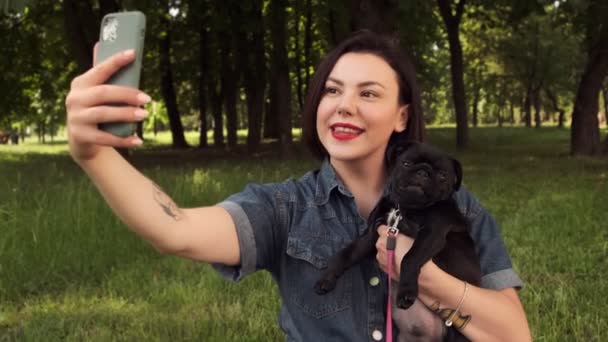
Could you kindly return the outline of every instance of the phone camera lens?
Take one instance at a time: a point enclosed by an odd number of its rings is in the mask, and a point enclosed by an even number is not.
[[[112,42],[116,40],[117,36],[118,22],[116,18],[110,17],[111,18],[106,18],[103,24],[102,35],[102,41],[108,42]]]

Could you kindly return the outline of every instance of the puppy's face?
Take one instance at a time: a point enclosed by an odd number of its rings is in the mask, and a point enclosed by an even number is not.
[[[396,147],[387,152],[389,166],[391,170],[388,183],[391,199],[399,204],[401,208],[419,209],[427,207],[437,202],[448,199],[460,186],[462,178],[461,164],[456,160],[428,145],[417,143],[408,143]]]

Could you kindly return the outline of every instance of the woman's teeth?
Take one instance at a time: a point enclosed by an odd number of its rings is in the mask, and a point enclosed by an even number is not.
[[[335,127],[334,130],[336,132],[345,133],[349,133],[356,134],[360,132],[360,130],[346,127]]]

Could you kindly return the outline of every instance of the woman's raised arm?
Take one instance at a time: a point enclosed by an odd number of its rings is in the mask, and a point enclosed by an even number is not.
[[[134,56],[133,52],[124,52],[111,57],[73,80],[70,91],[66,99],[67,125],[70,154],[89,176],[114,212],[135,232],[153,244],[155,248],[164,253],[177,255],[205,262],[235,265],[240,262],[240,253],[236,229],[230,215],[221,207],[205,207],[189,209],[181,209],[155,184],[138,171],[111,147],[132,147],[140,145],[141,141],[135,136],[120,138],[98,129],[98,124],[102,122],[129,121],[141,121],[148,114],[139,107],[150,101],[150,97],[137,89],[103,84],[110,76],[133,60]],[[107,106],[106,103],[124,103],[124,106]]]

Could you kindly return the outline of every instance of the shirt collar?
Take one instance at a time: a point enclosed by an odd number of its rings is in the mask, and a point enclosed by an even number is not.
[[[326,157],[321,166],[317,180],[315,192],[315,200],[318,205],[326,204],[332,191],[337,188],[339,192],[348,197],[355,198],[352,194],[337,177],[335,170],[327,158]],[[382,194],[382,198],[388,196],[389,190],[387,186],[385,186]]]
[[[354,197],[351,193],[338,178],[335,171],[328,158],[326,158],[323,162],[321,166],[317,180],[315,192],[315,200],[318,205],[326,204],[332,191],[337,188],[339,192],[348,197]]]

